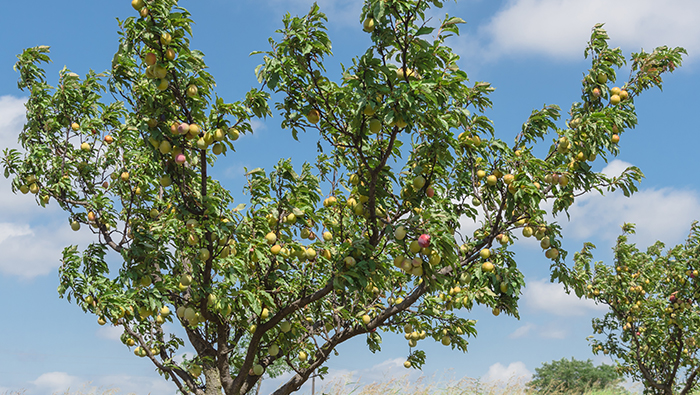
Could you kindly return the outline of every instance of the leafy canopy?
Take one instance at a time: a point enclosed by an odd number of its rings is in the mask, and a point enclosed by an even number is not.
[[[263,373],[287,369],[295,374],[274,393],[287,394],[297,389],[315,372],[326,373],[325,363],[340,343],[362,336],[372,352],[381,350],[382,337],[401,332],[411,348],[404,366],[421,368],[426,358],[417,341],[428,338],[465,352],[468,338],[476,335],[475,322],[456,313],[478,304],[515,316],[523,278],[511,248],[519,237],[537,237],[557,279],[565,277],[560,227],[547,216],[565,211],[579,195],[592,190],[634,192],[643,173],[633,166],[614,179],[592,170],[591,162],[618,154],[619,135],[637,124],[634,99],[650,86],[661,86],[661,75],[680,65],[682,48],[664,48],[632,55],[632,77],[615,88],[616,69],[626,63],[619,49],[609,48],[603,26],[595,26],[585,55],[592,61],[582,80],[581,101],[572,104],[567,124],[559,126],[560,108],[552,104],[533,111],[511,143],[494,138],[494,124],[485,115],[493,88],[488,82],[470,82],[445,38],[459,33],[460,18],[447,16],[433,27],[425,15],[430,6],[441,7],[438,0],[367,0],[359,19],[373,43],[344,70],[339,83],[326,76],[324,61],[332,53],[324,16],[315,4],[306,16],[287,16],[256,71],[265,91],[252,88],[241,101],[229,102],[218,96],[200,51],[189,48],[191,15],[174,0],[132,0],[139,15],[119,21],[120,41],[110,72],[80,75],[62,69],[56,86],[49,85],[40,64],[49,61],[47,46],[31,47],[18,56],[19,88],[28,91],[27,123],[19,138],[23,150],[4,150],[4,175],[13,179],[13,190],[34,194],[38,205],[57,204],[66,212],[71,228],[87,227],[95,241],[82,251],[73,245],[63,249],[59,293],[99,319],[123,329],[122,341],[138,356],[147,358],[185,394],[245,394],[259,382]],[[290,160],[282,159],[269,171],[259,168],[248,171],[244,187],[251,204],[235,206],[232,195],[210,174],[221,155],[234,155],[238,136],[251,132],[250,119],[270,115],[268,91],[278,93],[275,108],[294,137],[301,131],[318,133],[318,160],[295,169]],[[197,354],[179,363],[174,358],[187,343]],[[465,221],[479,224],[475,233],[462,234],[460,224]],[[186,337],[166,331],[165,322],[183,327]],[[536,143],[548,148],[543,158],[533,154]]]

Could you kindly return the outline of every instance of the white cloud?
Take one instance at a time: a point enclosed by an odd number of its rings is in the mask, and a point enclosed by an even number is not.
[[[697,191],[668,188],[655,189],[643,189],[626,198],[620,191],[603,196],[597,193],[590,193],[578,198],[569,210],[571,221],[561,221],[565,236],[583,240],[589,240],[594,237],[607,241],[607,245],[613,245],[620,232],[620,226],[626,223],[636,223],[636,235],[630,237],[630,241],[637,243],[643,248],[661,239],[670,246],[683,242],[688,233],[692,220],[700,220],[700,197]],[[619,175],[629,164],[615,159],[602,171],[609,175]]]
[[[0,261],[0,273],[7,275],[13,275],[28,279],[50,273],[53,269],[59,266],[63,248],[69,245],[79,244],[84,246],[93,239],[92,233],[85,229],[78,232],[72,232],[68,226],[67,222],[51,221],[44,225],[37,226],[21,225],[13,225],[17,233],[0,241],[0,250],[4,256]]]
[[[641,47],[648,51],[660,45],[683,46],[691,53],[700,48],[700,3],[694,0],[682,0],[661,2],[653,0],[620,0],[613,2],[602,0],[579,1],[575,0],[510,0],[490,21],[480,29],[480,36],[489,42],[486,52],[491,56],[514,55],[519,54],[542,55],[564,59],[579,59],[590,36],[590,29],[597,23],[603,23],[611,38],[611,45],[623,47],[627,50],[638,51]]]
[[[540,330],[538,334],[541,338],[548,339],[563,339],[567,337],[568,333],[565,329],[552,325],[544,328]]]
[[[0,130],[0,148],[16,148],[20,145],[17,143],[19,130],[21,130],[25,120],[25,114],[26,110],[24,106],[27,98],[18,98],[11,96],[0,96],[0,117],[3,121],[3,126]]]
[[[525,337],[531,333],[537,326],[535,324],[531,323],[526,323],[518,328],[510,334],[509,333],[508,338],[513,339],[521,338]]]
[[[345,27],[354,26],[359,28],[361,25],[359,19],[361,8],[363,2],[355,0],[267,0],[268,3],[277,10],[274,15],[282,15],[287,12],[293,15],[297,15],[301,16],[306,15],[314,3],[318,3],[321,12],[325,13],[329,20],[327,26],[330,27],[336,26]]]
[[[0,224],[0,245],[6,240],[15,237],[29,235],[34,235],[30,228],[27,224],[1,223]]]
[[[514,381],[528,381],[533,374],[526,367],[524,363],[520,361],[517,361],[505,366],[500,363],[496,363],[490,366],[488,371],[482,378],[483,381],[492,382],[506,383]]]
[[[97,329],[96,333],[97,337],[109,340],[113,340],[120,341],[120,337],[124,331],[121,327],[109,325],[104,325],[106,326],[101,326]]]
[[[526,306],[534,310],[541,311],[559,316],[577,316],[584,315],[592,311],[605,311],[607,307],[596,305],[593,301],[586,299],[580,299],[574,294],[567,294],[561,284],[557,283],[551,283],[545,280],[532,280],[527,282],[522,299]],[[555,332],[551,332],[556,338]]]
[[[77,376],[72,376],[65,372],[50,372],[48,373],[44,373],[35,380],[30,383],[36,386],[38,390],[45,391],[42,393],[50,394],[56,392],[65,392],[71,387],[75,388],[82,382]]]

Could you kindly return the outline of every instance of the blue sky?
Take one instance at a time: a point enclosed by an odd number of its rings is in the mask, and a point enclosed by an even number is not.
[[[613,46],[620,46],[626,54],[660,45],[685,46],[689,53],[682,68],[667,77],[664,92],[649,91],[636,101],[640,126],[622,135],[621,155],[607,166],[599,160],[595,167],[612,174],[630,164],[640,167],[646,176],[638,193],[629,199],[617,194],[582,197],[571,210],[571,222],[562,217],[566,249],[573,253],[587,240],[598,245],[597,258],[610,261],[610,248],[623,222],[636,222],[638,233],[632,240],[644,246],[660,238],[670,246],[682,242],[693,219],[700,219],[700,200],[696,153],[700,140],[695,115],[699,103],[700,5],[697,1],[605,0],[513,0],[507,1],[463,0],[432,12],[437,20],[447,12],[467,20],[461,36],[449,42],[462,57],[460,65],[474,81],[489,81],[497,88],[492,97],[495,107],[486,114],[494,120],[498,136],[510,142],[532,109],[556,103],[566,110],[580,96],[580,81],[588,65],[582,54],[593,24],[605,21]],[[91,234],[71,231],[65,215],[54,206],[40,210],[29,197],[11,195],[9,180],[0,180],[0,299],[3,303],[0,332],[0,392],[24,389],[31,395],[89,387],[120,388],[122,393],[163,395],[175,393],[175,387],[157,375],[149,361],[137,358],[118,341],[119,330],[98,325],[94,316],[83,314],[79,308],[57,297],[59,253],[66,244],[87,244]],[[548,263],[536,245],[521,242],[515,251],[528,285],[521,300],[521,321],[505,316],[493,317],[486,308],[477,308],[463,316],[478,320],[479,337],[471,339],[468,354],[455,353],[438,344],[424,344],[428,357],[423,373],[427,376],[481,377],[486,381],[529,376],[541,363],[565,357],[611,362],[592,355],[586,341],[592,317],[604,313],[599,307],[566,295],[558,285],[548,283]],[[16,138],[24,122],[23,105],[26,95],[16,89],[15,56],[28,46],[51,45],[53,62],[48,68],[48,77],[53,83],[63,65],[82,75],[88,70],[107,70],[117,45],[116,19],[135,15],[128,0],[112,1],[76,0],[69,3],[44,0],[1,2],[0,13],[6,17],[0,28],[0,147],[16,146]],[[205,1],[180,0],[196,21],[191,47],[202,50],[217,82],[217,93],[231,102],[240,99],[249,88],[258,86],[252,69],[262,60],[249,52],[268,49],[267,40],[280,25],[283,13],[304,14],[312,4],[311,0]],[[236,153],[218,162],[215,174],[242,200],[243,168],[270,167],[281,157],[291,157],[296,165],[313,158],[316,137],[309,133],[296,142],[279,127],[280,116],[255,123],[255,134],[240,138]],[[401,367],[408,350],[403,337],[386,335],[382,353],[370,354],[361,338],[342,346],[329,364],[331,378],[350,375],[365,382],[403,376],[414,379],[421,373]],[[329,17],[329,29],[335,56],[327,61],[331,78],[337,78],[340,63],[351,64],[351,57],[363,53],[370,41],[358,22],[360,0],[324,0],[318,2]],[[262,392],[268,393],[275,383],[267,379]]]

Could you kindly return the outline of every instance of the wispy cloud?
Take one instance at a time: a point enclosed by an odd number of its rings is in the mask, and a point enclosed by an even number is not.
[[[574,294],[567,294],[564,289],[563,285],[556,283],[551,283],[545,280],[529,280],[523,293],[523,304],[532,310],[544,312],[558,316],[579,316],[587,314],[593,311],[606,311],[606,306],[596,305],[593,301],[586,299],[580,299]]]
[[[594,237],[600,240],[608,240],[607,245],[613,245],[620,232],[620,226],[627,222],[636,224],[636,235],[629,239],[645,247],[659,240],[675,244],[683,242],[693,220],[700,220],[700,198],[698,191],[670,188],[652,189],[641,189],[630,197],[625,197],[620,191],[603,196],[597,193],[590,193],[579,198],[569,210],[571,217],[570,221],[561,221],[565,235],[581,240],[588,240]],[[617,175],[631,164],[614,159],[602,172],[611,175]]]
[[[529,380],[533,373],[529,371],[524,363],[520,361],[510,363],[506,366],[500,363],[496,363],[490,366],[488,371],[482,378],[483,381],[505,383],[513,381],[525,381]]]
[[[480,28],[479,39],[488,57],[516,56],[546,56],[559,59],[580,59],[592,27],[595,23],[606,23],[605,28],[611,36],[611,46],[621,46],[628,51],[643,48],[648,51],[660,45],[683,46],[691,53],[700,49],[700,3],[693,0],[683,0],[662,2],[651,0],[621,0],[613,2],[602,0],[577,1],[573,0],[514,0],[509,2]]]

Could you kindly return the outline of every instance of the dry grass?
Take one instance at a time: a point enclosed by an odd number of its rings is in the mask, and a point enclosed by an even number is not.
[[[119,392],[119,388],[114,388],[106,389],[90,386],[90,383],[85,383],[82,388],[77,390],[78,391],[69,389],[62,393],[58,392],[55,392],[51,395],[114,395]],[[26,389],[22,389],[16,391],[4,392],[0,395],[23,395],[26,393]],[[128,395],[134,395],[133,393]]]
[[[395,378],[385,382],[377,382],[369,384],[360,384],[359,380],[354,380],[349,376],[337,379],[323,386],[321,390],[316,392],[317,395],[456,395],[566,395],[556,389],[544,392],[534,393],[527,390],[524,379],[511,378],[507,381],[485,382],[478,379],[467,377],[445,380],[422,376],[416,380],[409,380],[407,376],[399,379]],[[613,389],[605,389],[576,395],[616,395],[629,394],[630,392]]]

